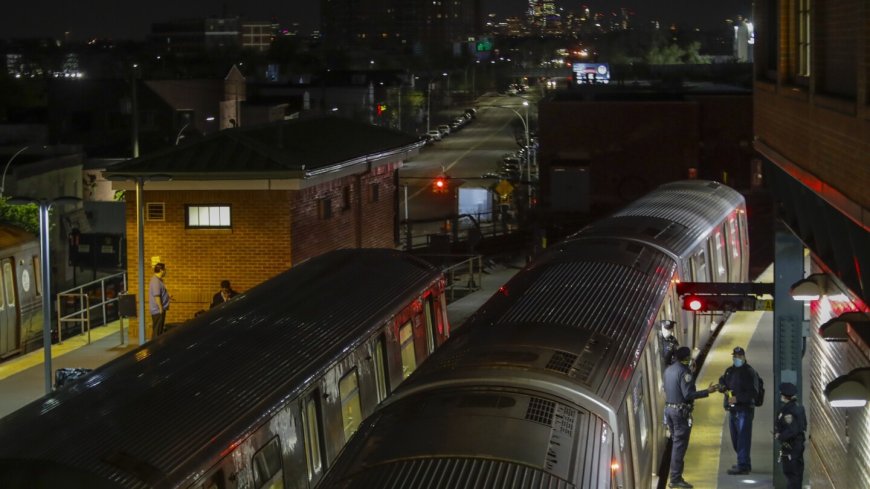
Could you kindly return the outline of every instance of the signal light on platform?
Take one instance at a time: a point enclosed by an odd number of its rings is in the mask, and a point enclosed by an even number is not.
[[[695,312],[736,311],[743,311],[766,310],[766,307],[759,309],[759,302],[764,306],[767,301],[759,301],[753,296],[746,295],[724,294],[712,294],[708,295],[688,295],[683,297],[682,306],[684,310]]]
[[[683,304],[683,309],[692,311],[697,312],[703,310],[705,306],[705,304],[703,300],[696,296],[689,296],[684,299]]]

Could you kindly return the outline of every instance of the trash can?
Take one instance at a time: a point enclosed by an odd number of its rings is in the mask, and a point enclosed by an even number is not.
[[[118,296],[119,306],[119,316],[124,317],[137,317],[136,304],[136,296],[133,294],[121,294]]]

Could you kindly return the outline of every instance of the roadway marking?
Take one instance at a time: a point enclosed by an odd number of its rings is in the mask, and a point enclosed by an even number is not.
[[[444,168],[444,173],[451,169],[460,162],[460,160],[466,156],[471,152],[476,150],[481,145],[487,142],[498,134],[513,120],[509,117],[506,121],[498,130],[493,132],[487,137],[468,149],[446,166]],[[423,186],[408,196],[409,200],[418,196],[427,190],[428,186]]]

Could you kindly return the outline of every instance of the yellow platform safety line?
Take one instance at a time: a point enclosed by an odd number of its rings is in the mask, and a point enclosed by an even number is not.
[[[712,480],[714,488],[719,475],[722,441],[723,436],[730,436],[727,421],[728,412],[723,409],[722,393],[712,393],[708,398],[695,401],[694,420],[689,445],[685,459],[684,478],[699,488],[703,486],[697,482]],[[721,329],[696,379],[696,386],[699,390],[707,387],[712,383],[717,383],[720,377],[733,361],[731,354],[734,347],[739,346],[751,352],[750,341],[764,315],[764,311],[750,311],[746,312],[735,312]],[[773,282],[772,264],[754,281],[759,282]],[[731,457],[736,457],[733,452],[729,452]]]
[[[709,480],[712,476],[715,481],[719,474],[720,458],[720,451],[727,412],[723,408],[722,393],[712,393],[708,398],[695,401],[694,421],[687,453],[685,459],[684,478],[698,487],[696,481]],[[720,332],[715,346],[708,355],[696,381],[696,386],[699,390],[708,387],[710,383],[715,383],[728,367],[732,365],[731,352],[735,346],[740,346],[748,349],[750,341],[764,313],[756,310],[755,312],[735,312]]]
[[[35,366],[42,365],[44,361],[44,353],[42,347],[26,354],[11,359],[0,364],[0,381]],[[63,343],[53,344],[51,348],[51,353],[52,359],[57,358],[87,345],[88,341],[87,333],[83,333],[69,338],[65,338]],[[91,330],[91,344],[113,334],[119,336],[119,328],[118,321],[113,321],[107,325],[95,328]]]

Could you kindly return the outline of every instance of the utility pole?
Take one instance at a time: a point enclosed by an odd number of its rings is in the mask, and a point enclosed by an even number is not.
[[[138,137],[139,129],[138,125],[139,123],[137,92],[137,78],[138,64],[134,63],[132,66],[131,109],[132,125],[132,158],[139,158],[139,139]]]

